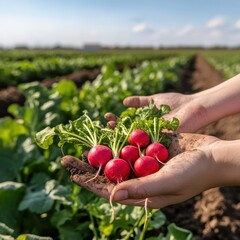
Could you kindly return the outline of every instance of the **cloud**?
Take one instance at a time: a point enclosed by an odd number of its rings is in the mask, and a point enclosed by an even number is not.
[[[141,22],[143,23],[139,23],[133,26],[132,32],[137,34],[142,33],[149,33],[153,32],[153,29],[148,26],[147,25],[145,22]]]
[[[237,29],[240,29],[240,19],[236,21],[235,26]]]
[[[211,35],[209,36],[215,39],[219,39],[222,35],[222,32],[218,30],[214,30],[212,31],[211,31],[209,35]]]
[[[186,35],[192,31],[193,30],[193,26],[191,24],[187,24],[189,25],[186,25],[182,28],[176,32],[176,35],[179,37],[185,36]]]
[[[217,17],[210,19],[207,23],[207,28],[214,29],[212,28],[217,28],[221,27],[225,25],[226,21],[224,17],[217,16]]]

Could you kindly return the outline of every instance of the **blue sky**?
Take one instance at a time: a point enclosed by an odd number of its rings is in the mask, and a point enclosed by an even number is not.
[[[197,45],[209,46],[216,45],[222,45],[233,46],[240,45],[240,0],[234,0],[157,0],[123,0],[119,1],[113,0],[57,0],[0,0],[0,46],[6,47],[10,47],[23,44],[31,46],[53,46],[58,44],[70,46],[80,47],[87,43],[99,43],[103,45],[118,46],[156,46]]]

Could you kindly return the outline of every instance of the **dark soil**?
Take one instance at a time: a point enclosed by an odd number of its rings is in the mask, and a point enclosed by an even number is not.
[[[191,230],[196,240],[208,240],[212,239],[225,240],[235,240],[240,239],[240,187],[222,187],[209,190],[183,203],[167,207],[162,209],[166,216],[169,223],[174,222],[181,227]],[[218,84],[225,80],[222,73],[213,68],[202,56],[197,56],[191,60],[188,67],[182,76],[182,81],[181,92],[186,93],[191,93],[200,91],[209,88]],[[199,133],[206,134],[218,137],[222,139],[230,140],[239,139],[240,137],[240,114],[236,114],[213,123],[199,131]]]
[[[41,81],[42,85],[48,88],[51,88],[54,83],[57,83],[63,79],[73,81],[79,89],[81,88],[83,84],[87,81],[92,81],[97,77],[100,72],[100,71],[99,67],[98,69],[87,70],[77,71],[79,72],[74,72],[70,74],[62,76],[59,76],[53,79],[46,79]],[[17,103],[23,106],[25,99],[21,92],[15,87],[8,87],[1,90],[0,91],[0,118],[6,116],[10,116],[10,115],[7,110],[9,106],[13,103]]]
[[[0,118],[6,116],[10,115],[7,110],[8,110],[9,105],[13,103],[17,103],[21,105],[23,105],[25,101],[25,99],[21,92],[15,87],[8,87],[8,88],[0,90]]]
[[[59,81],[63,79],[70,80],[74,82],[78,88],[81,88],[83,84],[87,81],[93,81],[100,73],[100,69],[98,68],[96,69],[88,70],[84,70],[72,73],[64,76],[60,76],[53,79],[46,79],[42,81],[41,82],[42,85],[48,88],[50,88],[54,83],[58,83]]]
[[[62,76],[58,76],[54,78],[50,78],[40,81],[40,83],[44,86],[48,88],[51,88],[53,84],[57,83],[63,79],[68,80],[70,80],[74,82],[78,89],[81,89],[82,85],[87,81],[93,81],[100,74],[101,70],[100,68],[97,68],[93,69],[87,69],[79,71],[74,72],[70,74]],[[11,86],[6,88],[0,89],[0,118],[6,116],[11,116],[8,112],[7,110],[9,106],[13,103],[17,103],[23,106],[25,99],[21,92],[15,87]],[[123,71],[126,66],[127,65],[121,64],[117,64],[117,68],[120,72]],[[137,64],[128,64],[127,66],[132,69],[139,65],[139,63]]]

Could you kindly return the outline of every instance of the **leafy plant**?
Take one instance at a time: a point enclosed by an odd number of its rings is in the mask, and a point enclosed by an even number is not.
[[[61,150],[55,138],[51,138],[51,133],[44,136],[53,142],[48,149],[41,149],[35,144],[34,137],[37,132],[49,126],[51,128],[60,124],[67,125],[69,120],[73,122],[81,116],[83,109],[88,109],[89,117],[94,121],[105,112],[112,111],[119,115],[124,109],[121,102],[124,96],[138,94],[149,94],[164,91],[163,86],[167,86],[168,81],[173,83],[177,82],[177,75],[184,66],[185,60],[173,58],[171,62],[148,61],[135,69],[126,68],[123,72],[118,71],[116,67],[110,66],[103,67],[101,75],[94,81],[93,85],[86,83],[79,94],[74,84],[69,81],[62,81],[51,89],[47,89],[35,82],[18,86],[27,99],[24,106],[14,104],[10,106],[9,111],[15,118],[0,118],[0,154],[1,158],[0,163],[0,238],[7,239],[112,239],[137,239],[141,234],[145,218],[141,208],[116,205],[116,221],[109,223],[111,212],[108,202],[81,188],[72,184],[67,173],[60,165]],[[148,224],[145,236],[149,236],[161,231],[161,227],[165,222],[165,217],[160,210],[154,210]],[[74,154],[80,158],[82,150],[72,146],[67,142],[63,147],[64,154]],[[14,69],[10,65],[5,71],[10,71]],[[24,70],[18,70],[16,74],[23,74]],[[128,116],[125,123],[131,120]],[[177,68],[176,74],[173,67]],[[131,115],[131,110],[126,114]],[[96,121],[96,129],[99,125]],[[152,236],[157,240],[157,236]],[[109,58],[109,62],[113,61]]]

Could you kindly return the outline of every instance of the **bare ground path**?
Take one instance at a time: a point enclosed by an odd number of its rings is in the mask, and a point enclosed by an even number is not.
[[[221,188],[215,188],[207,191],[198,196],[183,203],[163,209],[163,211],[166,215],[169,222],[174,222],[179,226],[186,228],[192,231],[196,239],[207,240],[209,239],[234,240],[240,239],[240,187],[223,187]],[[218,84],[225,80],[222,73],[218,71],[205,60],[201,55],[198,55],[190,61],[189,67],[183,75],[181,80],[182,84],[180,91],[184,93],[191,93],[200,91],[209,88]],[[200,130],[199,133],[211,135],[228,140],[240,139],[240,113],[220,120]]]

